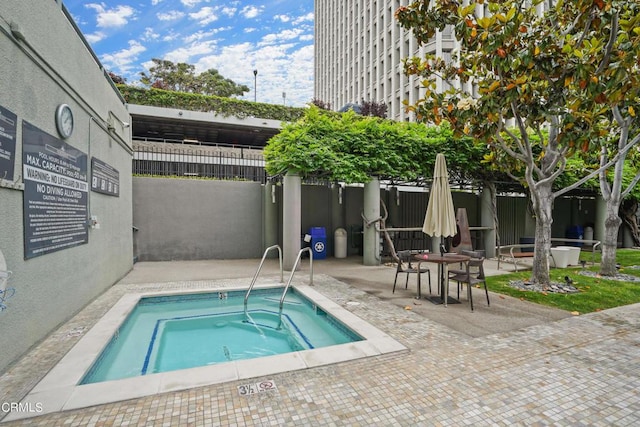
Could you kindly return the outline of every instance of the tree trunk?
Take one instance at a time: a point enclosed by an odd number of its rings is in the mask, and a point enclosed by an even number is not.
[[[540,284],[550,284],[549,267],[549,261],[551,242],[551,226],[553,221],[552,214],[554,199],[551,184],[549,183],[545,185],[538,185],[530,192],[532,199],[536,222],[534,258],[532,272],[532,282]]]
[[[483,184],[484,188],[486,188],[490,191],[491,201],[491,211],[493,219],[493,225],[495,233],[495,246],[501,246],[501,241],[499,229],[499,222],[497,208],[497,191],[495,183],[486,180]]]
[[[640,229],[637,222],[637,218],[638,202],[633,199],[625,199],[622,204],[619,211],[620,215],[623,221],[629,228],[634,242],[634,246],[640,246]]]
[[[618,235],[620,225],[622,222],[618,214],[618,207],[619,206],[607,203],[607,216],[605,219],[605,227],[604,238],[602,241],[602,253],[600,269],[600,274],[604,276],[615,276],[617,272],[616,265],[616,255]]]

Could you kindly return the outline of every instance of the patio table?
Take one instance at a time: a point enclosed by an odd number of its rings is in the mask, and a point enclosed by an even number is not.
[[[424,253],[422,254],[417,254],[414,258],[418,263],[417,267],[419,270],[421,262],[436,263],[438,266],[438,270],[440,294],[437,296],[431,296],[427,299],[436,304],[443,304],[446,308],[448,303],[460,303],[455,299],[448,296],[448,285],[447,268],[449,264],[460,263],[465,263],[471,260],[469,256],[452,253],[439,254],[433,253]],[[421,290],[420,275],[418,275],[418,298],[421,298]]]

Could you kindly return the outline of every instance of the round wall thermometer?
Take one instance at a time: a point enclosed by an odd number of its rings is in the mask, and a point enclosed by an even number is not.
[[[61,104],[57,107],[55,116],[56,126],[59,133],[62,138],[65,139],[71,136],[74,128],[74,120],[72,111],[70,107],[66,104]]]

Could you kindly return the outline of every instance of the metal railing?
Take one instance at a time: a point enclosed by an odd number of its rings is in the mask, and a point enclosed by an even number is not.
[[[309,252],[310,278],[310,285],[314,284],[313,283],[313,250],[309,247],[305,247],[300,250],[298,254],[295,262],[292,268],[291,273],[283,292],[279,304],[279,320],[278,324],[277,329],[280,329],[282,325],[282,315],[284,302],[286,295],[296,271],[296,269],[301,259],[302,255],[305,251]]]
[[[283,264],[282,251],[279,245],[274,245],[267,248],[264,252],[261,261],[257,270],[247,291],[244,298],[244,312],[245,318],[248,318],[247,309],[248,300],[251,292],[254,286],[268,254],[272,250],[277,248],[279,256],[280,276],[280,283],[284,282],[283,281]]]
[[[238,148],[222,148],[194,146],[164,145],[145,145],[137,144],[134,148],[132,168],[132,174],[145,175],[202,177],[229,180],[244,180],[264,183],[267,179],[264,159],[261,151]]]
[[[288,280],[284,288],[279,304],[278,324],[277,329],[280,329],[282,325],[282,315],[284,303],[286,295],[301,259],[302,255],[305,251],[309,251],[310,279],[310,284],[313,285],[313,250],[309,247],[305,247],[300,250],[293,266]],[[244,313],[245,319],[250,320],[251,319],[248,313],[248,300],[261,270],[267,255],[272,249],[278,249],[280,270],[280,282],[283,283],[283,272],[282,251],[279,245],[274,245],[269,247],[264,252],[260,264],[244,297]]]

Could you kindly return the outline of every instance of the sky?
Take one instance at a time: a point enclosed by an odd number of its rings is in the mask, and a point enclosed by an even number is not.
[[[152,58],[156,58],[195,65],[196,74],[215,67],[223,76],[239,84],[246,84],[251,89],[241,98],[246,100],[301,107],[313,100],[314,26],[313,0],[222,1],[218,0],[119,0],[104,2],[94,2],[83,0],[64,0],[64,4],[87,40],[106,69],[126,79],[128,84],[139,85],[140,73],[148,71]]]

